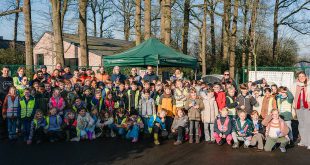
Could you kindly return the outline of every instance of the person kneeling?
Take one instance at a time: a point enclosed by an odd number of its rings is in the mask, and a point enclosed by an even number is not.
[[[252,136],[253,129],[252,122],[248,119],[246,119],[247,115],[246,111],[242,110],[241,109],[238,115],[240,117],[235,121],[234,128],[232,134],[232,135],[234,142],[233,148],[239,148],[239,141],[243,141],[244,143],[244,148],[248,148],[248,147],[250,144]]]
[[[37,110],[34,117],[33,122],[32,120],[31,125],[30,134],[27,143],[27,144],[31,144],[34,141],[38,144],[42,142],[43,138],[45,135],[45,134],[44,130],[47,124],[46,120],[43,115],[43,112],[41,110]]]
[[[123,125],[127,128],[128,131],[126,137],[128,139],[132,139],[132,142],[135,143],[138,141],[140,130],[141,129],[144,127],[142,120],[137,114],[136,112],[132,112],[130,116],[126,118],[126,119]]]
[[[185,133],[185,129],[187,128],[188,124],[188,116],[184,114],[183,110],[181,108],[177,110],[177,115],[174,119],[173,123],[172,124],[171,131],[172,133],[177,135],[177,141],[174,142],[174,145],[178,145],[182,144],[184,135]]]
[[[230,117],[228,115],[228,110],[227,108],[223,108],[220,115],[219,114],[215,120],[214,125],[214,131],[213,135],[218,145],[222,145],[224,142],[223,140],[227,139],[226,140],[227,144],[231,145],[232,137],[231,133],[232,129],[232,125]]]
[[[47,125],[48,126],[46,126],[48,138],[50,142],[54,142],[60,140],[62,137],[61,124],[62,126],[62,118],[57,113],[57,109],[55,108],[53,108],[49,110],[50,114],[46,119]]]
[[[255,146],[257,143],[258,150],[257,148],[257,152],[259,152],[263,151],[264,144],[263,143],[264,136],[265,132],[264,128],[261,122],[263,121],[259,120],[259,114],[255,109],[251,114],[251,116],[253,124],[254,131],[253,132],[253,137],[252,137],[250,145],[253,146]]]
[[[286,150],[285,148],[289,141],[288,132],[289,134],[289,129],[284,120],[279,117],[279,112],[276,108],[271,111],[271,115],[269,115],[264,119],[262,123],[266,126],[266,143],[264,149],[266,151],[272,151],[272,149],[275,145],[276,143],[280,143],[280,148],[281,152],[286,152]]]
[[[159,115],[155,115],[151,116],[148,123],[149,131],[151,134],[153,131],[154,137],[154,143],[155,145],[159,145],[160,143],[158,139],[159,133],[161,130],[162,136],[168,136],[168,132],[167,132],[165,123],[167,112],[165,109],[163,109],[157,114]]]

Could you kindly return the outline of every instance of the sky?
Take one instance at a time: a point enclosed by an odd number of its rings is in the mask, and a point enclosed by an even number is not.
[[[36,42],[42,34],[46,31],[52,31],[51,27],[51,23],[49,15],[50,11],[50,5],[49,0],[32,0],[32,11],[33,37]],[[303,57],[310,57],[310,39],[309,35],[302,35],[292,32],[292,30],[286,27],[280,26],[280,36],[286,36],[284,37],[294,38],[297,43],[299,47],[299,55]],[[12,16],[0,17],[0,36],[3,36],[4,39],[13,39],[14,15],[10,15]],[[78,17],[77,11],[71,5],[71,10],[67,14],[65,18],[66,22],[64,29],[65,33],[75,33],[77,28],[77,24],[76,24]],[[115,14],[109,18],[105,24],[106,28],[107,27],[112,25],[113,37],[119,39],[124,39],[122,32],[118,30],[121,28],[118,21],[119,17]],[[20,25],[18,35],[18,40],[24,40],[24,33],[23,14],[20,14],[19,21]],[[0,0],[0,11],[4,11],[9,7],[10,1],[16,1],[14,0]],[[268,28],[270,33],[272,30],[272,18],[265,19],[271,24]],[[310,11],[304,15],[308,18],[310,15]],[[190,33],[191,37],[195,37],[196,36]],[[88,26],[92,25],[88,21]],[[195,2],[200,1],[198,0],[194,0]],[[133,39],[135,37],[130,37]]]

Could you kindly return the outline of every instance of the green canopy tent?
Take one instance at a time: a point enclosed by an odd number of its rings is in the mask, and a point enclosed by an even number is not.
[[[181,53],[165,45],[158,40],[154,38],[150,38],[139,45],[121,53],[109,56],[106,56],[103,58],[105,67],[120,66],[138,66],[142,67],[150,65],[153,66],[157,66],[157,73],[159,66],[164,67],[187,67],[195,69],[199,68],[198,67],[198,62],[197,58]]]

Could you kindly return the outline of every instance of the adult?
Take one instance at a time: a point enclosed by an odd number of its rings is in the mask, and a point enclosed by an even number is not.
[[[151,83],[153,83],[154,79],[156,82],[158,80],[158,76],[155,74],[152,66],[147,66],[147,72],[145,76],[144,75],[143,80],[147,81]]]
[[[225,70],[227,71],[224,71],[223,77],[221,81],[221,83],[227,83],[228,82],[232,84],[235,88],[236,90],[237,88],[235,81],[230,77],[230,75],[229,70]]]
[[[131,73],[130,77],[131,75],[134,79],[134,81],[135,81],[139,84],[137,85],[141,84],[141,80],[142,80],[141,76],[137,74],[137,67],[136,69],[135,67],[131,69]]]
[[[55,69],[57,69],[59,72],[61,76],[65,74],[63,67],[61,63],[57,63]]]
[[[121,75],[120,68],[119,66],[115,66],[113,69],[113,74],[111,76],[111,80],[113,83],[118,82],[124,83],[126,79],[126,76],[122,74]]]
[[[15,87],[17,87],[21,85],[21,83],[22,79],[25,74],[25,68],[23,67],[19,67],[17,71],[17,76],[13,77],[13,83]]]
[[[108,79],[109,81],[110,77],[106,71],[105,73],[105,70],[103,66],[101,66],[98,70],[98,74],[97,72],[96,77],[99,82],[104,82],[105,83]]]
[[[310,104],[310,89],[308,79],[305,73],[306,72],[301,72],[297,73],[297,78],[296,83],[293,88],[292,92],[294,95],[294,99],[293,106],[296,111],[297,116],[299,123],[298,128],[301,139],[301,141],[297,144],[300,146],[306,146],[308,150],[309,148],[310,150],[310,126],[309,128],[310,120],[310,110],[309,112]]]
[[[176,69],[174,74],[170,77],[170,81],[175,82],[173,81],[179,80],[183,80],[183,71],[182,73],[180,69]]]
[[[5,65],[2,69],[2,76],[0,76],[0,110],[2,110],[2,104],[8,92],[9,88],[9,87],[13,86],[13,78],[9,76],[9,71],[10,71],[8,67],[6,66]],[[2,113],[0,113],[0,139],[1,139],[6,136],[4,135],[6,131],[5,127],[5,123],[2,116]]]
[[[32,86],[34,82],[43,83],[48,79],[45,79],[45,76],[44,76],[42,71],[40,70],[38,70],[36,74],[38,76],[36,78],[31,81],[30,81],[29,85]]]
[[[47,72],[47,68],[46,65],[42,65],[41,64],[40,69],[42,72],[45,79],[47,80],[52,76]]]
[[[64,71],[63,78],[67,80],[70,80],[73,76],[73,74],[72,74],[69,66],[66,66],[64,69]]]

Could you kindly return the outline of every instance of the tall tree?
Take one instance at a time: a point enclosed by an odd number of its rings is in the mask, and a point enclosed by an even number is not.
[[[206,44],[207,38],[206,40],[207,27],[206,29],[207,25],[207,3],[206,1],[208,0],[204,0],[203,13],[202,30],[201,28],[202,33],[201,31],[202,36],[201,41],[202,39],[201,44],[202,44],[201,48],[201,52],[202,68],[202,75],[206,75],[207,66],[206,65],[206,48],[207,42]]]
[[[184,0],[184,11],[183,22],[182,39],[182,52],[185,54],[187,54],[188,48],[188,39],[189,27],[190,11],[190,0]]]
[[[247,27],[248,17],[247,19],[248,11],[248,0],[243,0],[243,9],[244,7],[243,14],[243,32],[242,49],[242,67],[245,67],[246,65],[246,51],[248,43],[247,40]]]
[[[63,31],[64,22],[64,18],[66,14],[68,7],[69,0],[62,0],[61,14],[60,19],[61,17],[61,28]]]
[[[50,0],[52,7],[52,13],[53,31],[53,38],[54,36],[53,44],[53,50],[56,61],[56,63],[60,63],[60,64],[64,65],[64,51],[62,34],[61,15],[61,0]]]
[[[78,25],[79,31],[80,49],[80,65],[83,66],[87,66],[89,65],[88,56],[87,39],[87,18],[86,14],[87,4],[87,0],[79,0],[79,27]]]
[[[253,56],[255,52],[254,53],[255,35],[255,26],[257,18],[257,12],[259,4],[259,1],[261,0],[254,0],[253,4],[252,5],[251,21],[250,26],[250,31],[249,29],[250,35],[249,33],[250,37],[250,45],[248,59],[248,70],[251,70],[252,64],[252,62]]]
[[[238,12],[239,4],[239,0],[234,0],[234,6],[233,21],[231,35],[231,39],[230,44],[231,44],[230,48],[230,52],[229,69],[231,77],[234,78],[235,72],[235,57],[236,51],[235,53],[237,42],[237,26]]]
[[[92,15],[92,17],[93,17],[91,21],[93,24],[93,36],[95,36],[96,38],[97,34],[97,15],[98,1],[96,0],[90,0],[90,7]]]
[[[160,37],[162,42],[166,41],[165,40],[165,35],[166,31],[165,26],[166,13],[165,0],[160,0],[160,12],[161,16],[160,23]]]
[[[165,14],[166,12],[165,17],[165,45],[170,46],[171,42],[171,0],[165,0]]]
[[[13,43],[12,48],[14,49],[16,48],[17,36],[18,26],[19,12],[17,12],[15,13],[14,28],[13,39]],[[20,7],[20,0],[16,0],[16,8],[14,9],[18,10]]]
[[[151,0],[145,0],[144,3],[144,12],[145,10],[144,14],[145,12],[144,17],[144,39],[146,40],[150,38],[151,36]]]
[[[106,23],[106,19],[107,19],[113,15],[115,13],[111,11],[108,10],[112,7],[110,5],[112,0],[102,0],[98,2],[98,11],[100,19],[99,22],[99,35],[102,39],[103,35],[104,31],[105,31],[104,26],[105,21]]]
[[[31,67],[33,64],[34,63],[33,58],[33,45],[32,30],[31,9],[31,5],[30,0],[24,0],[23,7],[24,18],[25,30],[25,52],[26,60],[27,70],[30,71]]]
[[[136,0],[135,3],[136,7],[135,8],[135,28],[136,38],[135,42],[136,40],[136,45],[139,45],[141,42],[141,0]]]
[[[216,49],[215,32],[215,16],[216,2],[213,0],[209,0],[208,7],[209,5],[209,9],[208,12],[209,10],[210,22],[210,29],[211,45],[211,68],[213,68],[216,62]]]
[[[223,32],[223,61],[226,65],[227,64],[227,60],[229,56],[229,50],[230,34],[230,20],[231,0],[224,0],[224,8],[223,19],[224,23]]]

